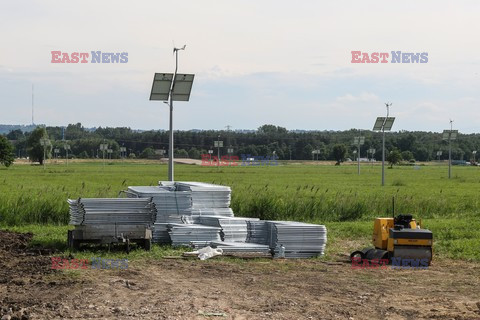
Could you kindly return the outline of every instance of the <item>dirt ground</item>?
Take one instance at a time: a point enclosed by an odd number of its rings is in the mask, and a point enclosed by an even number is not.
[[[7,319],[360,319],[480,319],[480,264],[449,260],[435,261],[428,270],[353,270],[349,264],[341,262],[325,262],[320,259],[298,260],[257,260],[219,259],[203,261],[188,259],[166,259],[159,261],[129,262],[128,270],[99,270],[93,269],[70,271],[52,270],[50,257],[57,254],[51,252],[27,247],[32,234],[18,234],[0,231],[0,319]]]

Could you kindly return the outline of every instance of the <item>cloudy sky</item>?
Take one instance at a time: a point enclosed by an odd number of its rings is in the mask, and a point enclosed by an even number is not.
[[[265,123],[283,126],[289,129],[340,130],[354,128],[371,129],[376,117],[386,115],[385,101],[392,102],[391,115],[397,117],[394,130],[416,130],[439,131],[449,127],[449,119],[454,119],[454,127],[462,132],[480,132],[480,54],[480,1],[308,1],[251,0],[129,1],[14,1],[0,0],[0,124],[31,124],[31,86],[35,86],[35,123],[58,125],[80,122],[85,126],[126,126],[138,129],[168,129],[168,107],[160,102],[148,101],[154,72],[173,72],[175,64],[172,48],[187,45],[186,50],[179,53],[179,72],[196,74],[190,101],[175,103],[174,120],[176,129],[223,129],[227,124],[236,129],[253,129]],[[128,64],[52,63],[51,51],[128,53]],[[352,63],[351,51],[380,52],[428,53],[428,63],[385,63]]]

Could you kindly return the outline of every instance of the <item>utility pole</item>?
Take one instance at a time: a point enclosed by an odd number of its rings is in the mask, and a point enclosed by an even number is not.
[[[32,84],[32,125],[34,125],[34,84]]]
[[[382,186],[384,186],[385,182],[385,167],[384,169],[385,161],[385,125],[387,121],[389,114],[389,107],[393,104],[391,103],[385,103],[387,110],[387,115],[382,126]]]
[[[219,138],[220,140],[220,135],[218,135],[218,139],[217,142],[218,140],[217,149],[217,154],[218,160],[217,160],[218,162],[217,163],[218,169],[220,165],[220,142]]]

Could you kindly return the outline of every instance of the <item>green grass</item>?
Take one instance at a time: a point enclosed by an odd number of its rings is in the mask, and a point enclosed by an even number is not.
[[[344,249],[339,245],[347,240],[368,244],[371,236],[372,218],[380,216],[391,216],[392,197],[396,197],[396,213],[412,213],[418,219],[423,219],[426,225],[435,233],[435,254],[444,257],[480,260],[480,218],[478,190],[480,186],[480,167],[453,167],[453,179],[447,179],[447,168],[443,166],[404,166],[386,170],[386,187],[380,187],[380,166],[363,165],[360,176],[356,174],[356,166],[349,165],[335,166],[313,166],[294,164],[272,167],[229,167],[215,168],[190,165],[175,165],[175,180],[212,182],[232,186],[232,207],[236,215],[279,220],[294,220],[326,224],[329,230],[329,251],[334,253]],[[104,168],[101,162],[69,163],[68,169],[64,164],[48,165],[45,172],[41,166],[15,165],[7,169],[0,167],[0,225],[35,232],[35,238],[64,250],[68,218],[67,198],[90,197],[117,197],[120,190],[125,190],[128,185],[154,185],[167,177],[167,166],[154,163],[113,162]],[[156,247],[151,255],[161,257],[168,249]],[[147,254],[139,250],[135,255],[141,256]]]

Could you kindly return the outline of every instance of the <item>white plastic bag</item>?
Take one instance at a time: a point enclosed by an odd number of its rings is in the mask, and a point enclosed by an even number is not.
[[[217,255],[221,255],[223,254],[223,250],[220,248],[218,248],[214,249],[209,246],[207,246],[197,251],[198,253],[198,258],[201,260],[205,260]]]

